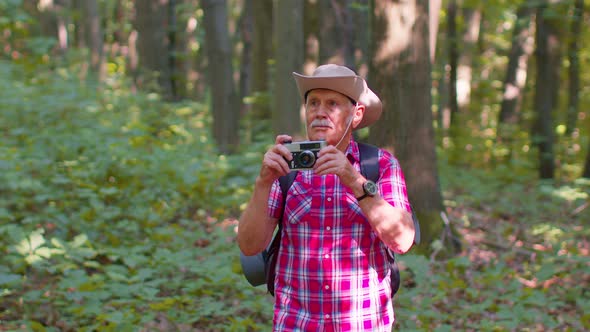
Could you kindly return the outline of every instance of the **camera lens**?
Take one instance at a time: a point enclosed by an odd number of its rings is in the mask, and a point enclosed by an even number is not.
[[[306,168],[312,167],[314,164],[316,159],[315,155],[312,151],[306,150],[307,151],[302,151],[299,155],[298,161],[300,166]]]

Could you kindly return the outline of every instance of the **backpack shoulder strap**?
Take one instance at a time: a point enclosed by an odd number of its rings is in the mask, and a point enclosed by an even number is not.
[[[283,212],[285,207],[287,195],[289,189],[293,183],[296,177],[297,173],[296,171],[291,171],[290,173],[286,175],[279,178],[279,182],[282,194]],[[280,230],[282,227],[282,216],[278,225]]]
[[[376,182],[379,180],[379,151],[378,147],[369,144],[357,142],[360,156],[360,160],[361,174],[371,181]]]
[[[282,233],[284,212],[288,191],[296,178],[297,172],[293,171],[288,174],[279,178],[279,182],[282,194],[283,211],[278,221],[278,230],[275,234],[268,249],[266,250],[265,263],[265,270],[267,289],[270,294],[274,297],[274,289],[275,271],[278,253],[280,246]]]

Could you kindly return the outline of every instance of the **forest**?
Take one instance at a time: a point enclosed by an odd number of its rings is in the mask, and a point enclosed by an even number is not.
[[[384,103],[384,114],[375,125],[355,132],[356,139],[393,151],[404,169],[410,201],[420,221],[422,242],[398,257],[403,285],[394,298],[395,331],[590,331],[590,22],[590,1],[584,0],[329,0],[1,0],[0,15],[0,331],[271,331],[274,301],[264,287],[251,287],[242,274],[236,236],[239,216],[248,202],[264,154],[281,132],[305,139],[300,100],[291,72],[310,74],[320,63],[344,64],[365,78]]]

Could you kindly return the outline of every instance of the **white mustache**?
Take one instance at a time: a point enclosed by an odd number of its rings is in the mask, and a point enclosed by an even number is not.
[[[331,121],[324,119],[316,119],[312,121],[311,126],[312,128],[317,127],[327,127],[332,128],[334,127]]]

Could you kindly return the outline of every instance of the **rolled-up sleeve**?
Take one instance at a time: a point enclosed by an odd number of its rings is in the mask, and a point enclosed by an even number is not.
[[[268,215],[273,218],[277,218],[277,219],[281,218],[283,212],[282,199],[282,194],[279,182],[277,179],[273,184],[269,195],[268,204]]]
[[[382,198],[395,207],[402,208],[411,213],[411,208],[407,194],[407,189],[404,175],[398,160],[390,153],[384,150],[380,150],[379,164],[380,168],[380,179],[378,183],[379,189],[379,193],[381,194]]]

